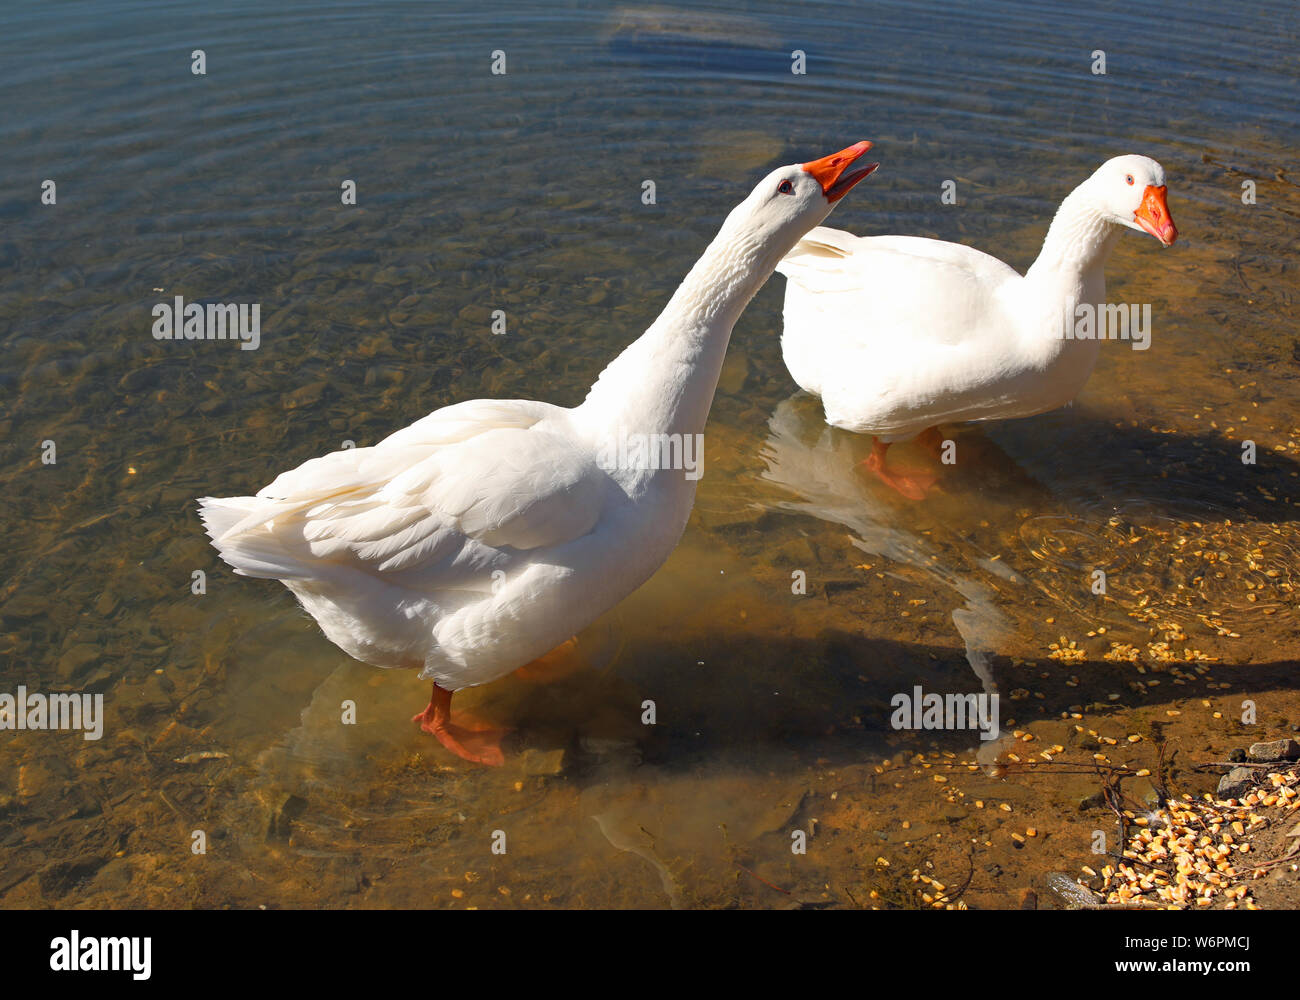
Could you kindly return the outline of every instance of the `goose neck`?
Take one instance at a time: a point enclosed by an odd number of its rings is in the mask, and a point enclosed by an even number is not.
[[[1094,206],[1085,185],[1075,189],[1062,203],[1052,221],[1040,253],[1026,276],[1033,280],[1047,278],[1075,278],[1095,268],[1101,267],[1119,235],[1119,227]]]
[[[606,433],[615,425],[637,432],[698,434],[703,431],[734,324],[787,248],[776,247],[730,219],[688,273],[655,323],[604,370],[579,410]]]

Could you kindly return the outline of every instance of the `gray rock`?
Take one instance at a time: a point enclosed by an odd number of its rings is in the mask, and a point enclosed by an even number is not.
[[[20,798],[29,799],[55,791],[58,786],[58,777],[51,768],[38,761],[21,765],[18,770],[18,778],[17,791]]]
[[[29,590],[19,590],[4,606],[3,613],[0,617],[8,619],[24,620],[48,615],[49,611],[48,602],[44,595]]]
[[[392,287],[407,285],[410,279],[409,268],[403,268],[390,266],[379,271],[373,276],[372,280],[375,284]]]
[[[1222,777],[1217,788],[1217,796],[1222,799],[1241,799],[1255,786],[1255,773],[1251,768],[1238,767],[1232,769]]]
[[[1273,741],[1257,743],[1251,745],[1248,751],[1248,756],[1251,761],[1265,763],[1271,762],[1290,761],[1300,759],[1300,744],[1294,740],[1288,738]]]
[[[565,764],[565,752],[562,748],[546,751],[530,748],[521,754],[521,762],[525,775],[532,776],[550,776],[557,775],[563,772]]]
[[[88,667],[99,659],[101,652],[98,647],[84,643],[73,646],[63,653],[58,662],[56,669],[59,680],[66,683],[74,680],[88,669]]]
[[[1089,889],[1080,885],[1072,878],[1060,872],[1050,872],[1046,880],[1048,887],[1066,909],[1094,909],[1103,901],[1098,895]]]
[[[140,367],[129,370],[119,381],[118,386],[121,390],[128,392],[137,392],[145,389],[156,383],[159,377],[159,370],[155,367]]]
[[[38,883],[41,893],[48,898],[56,898],[64,895],[81,883],[93,877],[105,863],[105,859],[95,855],[84,855],[72,860],[60,861],[49,864],[38,873]]]
[[[288,841],[293,821],[297,819],[306,810],[308,803],[306,799],[292,793],[283,793],[276,801],[273,807],[268,828],[267,839],[271,841]]]
[[[169,713],[172,709],[172,701],[168,691],[169,687],[173,686],[162,677],[151,673],[140,685],[123,685],[119,694],[119,703],[121,711],[132,721],[147,722],[155,717]]]
[[[801,537],[790,540],[778,548],[772,557],[772,563],[781,567],[788,566],[807,570],[815,566],[818,561],[816,553],[808,539]]]
[[[112,670],[105,667],[101,667],[95,670],[78,685],[78,691],[84,692],[107,694],[116,677]]]
[[[133,874],[130,864],[121,858],[115,858],[107,863],[97,874],[93,879],[92,888],[97,891],[114,892],[125,890],[131,881]]]
[[[313,405],[319,402],[326,389],[326,384],[323,380],[304,385],[283,396],[282,403],[285,409],[290,410]]]

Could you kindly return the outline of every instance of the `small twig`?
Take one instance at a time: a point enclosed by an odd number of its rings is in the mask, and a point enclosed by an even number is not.
[[[1232,262],[1239,280],[1245,289],[1253,294],[1253,291],[1245,280],[1242,271],[1239,260],[1238,258],[1234,257]]]
[[[186,817],[170,800],[161,789],[158,789],[158,793],[163,802],[183,821],[186,821]]]
[[[968,851],[968,873],[965,881],[962,886],[952,893],[946,892],[935,898],[938,900],[946,900],[949,902],[956,902],[969,888],[973,880],[974,872],[973,851]]]
[[[1198,769],[1215,766],[1219,766],[1231,768],[1243,767],[1248,768],[1283,768],[1296,763],[1280,761],[1260,763],[1248,762],[1231,762],[1209,761],[1194,765]]]
[[[1300,839],[1297,839],[1285,855],[1266,863],[1256,866],[1254,871],[1267,871],[1284,864],[1291,863],[1293,859],[1300,855]]]
[[[1141,865],[1157,872],[1168,874],[1164,868],[1155,863],[1136,858],[1130,858],[1120,853],[1107,852],[1105,856],[1114,861],[1120,864],[1134,864]]]
[[[1157,742],[1156,781],[1152,784],[1157,793],[1159,808],[1165,808],[1169,800],[1173,798],[1180,791],[1173,784],[1169,776],[1169,771],[1172,767],[1178,751],[1170,753],[1167,761],[1165,756],[1170,744],[1165,739]]]
[[[790,891],[780,887],[738,862],[732,861],[736,866],[745,872],[771,888],[786,895],[791,895]]]

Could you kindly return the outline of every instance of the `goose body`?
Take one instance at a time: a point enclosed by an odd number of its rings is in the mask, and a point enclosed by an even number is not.
[[[602,469],[577,411],[527,400],[474,400],[442,408],[373,446],[333,452],[282,474],[253,498],[205,499],[201,516],[220,553],[240,574],[282,580],[335,644],[359,660],[381,667],[419,667],[421,675],[450,691],[494,680],[560,644],[593,618],[634,590],[669,554],[689,515],[694,484],[680,477],[619,484],[618,471]]]
[[[446,746],[466,759],[495,765],[503,759],[492,731],[450,720],[450,693],[497,679],[554,649],[636,589],[666,560],[682,534],[692,507],[698,477],[656,461],[627,461],[627,440],[681,443],[703,431],[733,325],[786,250],[830,212],[833,202],[876,167],[850,169],[871,144],[860,143],[829,157],[772,171],[731,214],[655,323],[605,369],[582,404],[572,409],[529,400],[472,400],[441,408],[371,447],[335,451],[282,474],[252,497],[200,499],[203,525],[222,558],[239,574],[282,581],[335,644],[359,660],[381,667],[417,669],[434,684],[430,706],[417,719]]]
[[[1124,226],[1150,232],[1168,246],[1177,236],[1166,206],[1164,171],[1156,161],[1138,155],[1110,159],[1064,200],[1051,225],[1038,259],[1024,276],[997,258],[960,244],[903,236],[860,237],[821,226],[809,232],[776,267],[787,278],[782,349],[787,367],[798,386],[821,397],[829,424],[874,437],[882,448],[942,423],[1027,417],[1071,402],[1095,367],[1100,340],[1066,338],[1065,318],[1075,304],[1105,305],[1104,262]]]

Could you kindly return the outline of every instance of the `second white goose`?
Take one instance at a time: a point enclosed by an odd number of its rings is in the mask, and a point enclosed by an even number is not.
[[[884,456],[889,444],[926,432],[923,442],[936,446],[938,423],[1024,417],[1070,403],[1090,376],[1098,356],[1098,339],[1066,339],[1063,320],[1070,308],[1085,304],[1099,311],[1105,300],[1104,261],[1124,227],[1149,233],[1168,247],[1178,236],[1166,202],[1165,172],[1159,163],[1142,155],[1111,158],[1064,199],[1052,222],[1037,260],[1024,276],[996,258],[965,245],[904,236],[859,237],[823,226],[810,231],[776,267],[787,278],[782,349],[789,372],[800,387],[821,397],[827,421],[836,427],[876,436],[867,467],[908,498],[921,499],[934,477],[887,470]]]

